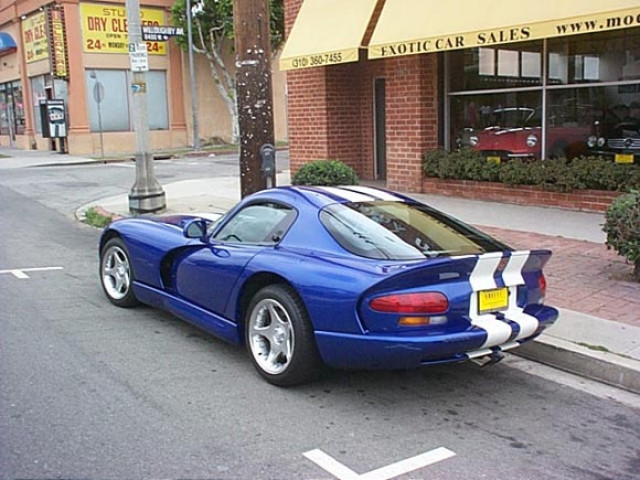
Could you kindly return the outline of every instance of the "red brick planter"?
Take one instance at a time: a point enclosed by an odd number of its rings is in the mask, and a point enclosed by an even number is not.
[[[465,180],[445,180],[429,177],[422,180],[422,193],[445,195],[478,200],[495,201],[506,203],[529,205],[550,206],[582,211],[599,212],[604,212],[612,202],[622,192],[616,192],[593,190],[583,190],[567,193],[547,191],[535,186],[510,186],[500,183],[471,181]]]

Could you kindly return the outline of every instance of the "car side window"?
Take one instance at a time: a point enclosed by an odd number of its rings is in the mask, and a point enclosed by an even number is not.
[[[296,216],[295,210],[288,206],[271,202],[248,205],[234,215],[214,237],[215,240],[231,243],[262,244],[274,244],[278,243],[291,225]]]

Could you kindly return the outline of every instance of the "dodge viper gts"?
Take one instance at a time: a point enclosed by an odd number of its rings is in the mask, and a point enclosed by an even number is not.
[[[504,352],[536,337],[557,319],[557,310],[544,304],[546,282],[542,271],[552,252],[545,250],[516,251],[472,227],[401,194],[370,187],[273,187],[247,197],[219,219],[182,215],[129,218],[114,222],[103,231],[99,247],[99,276],[108,301],[122,308],[141,303],[163,309],[230,343],[246,346],[256,370],[266,381],[283,387],[311,380],[325,366],[354,369],[402,369],[446,362],[473,360],[479,363],[496,363]]]

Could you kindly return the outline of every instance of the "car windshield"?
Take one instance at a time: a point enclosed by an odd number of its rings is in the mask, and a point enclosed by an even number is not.
[[[490,127],[511,128],[519,128],[535,126],[539,126],[539,120],[534,119],[536,112],[534,109],[525,107],[515,107],[509,108],[495,109],[492,113],[490,123]]]
[[[510,250],[510,248],[475,229],[424,205],[389,201],[391,202],[364,202],[329,205],[320,214],[321,221],[338,243],[351,253],[368,258],[396,260],[408,260],[471,254],[478,254],[494,251]]]

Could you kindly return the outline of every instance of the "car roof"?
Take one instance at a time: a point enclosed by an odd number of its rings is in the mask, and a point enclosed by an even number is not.
[[[408,202],[415,203],[415,200],[398,193],[374,187],[355,185],[347,186],[288,186],[278,187],[260,192],[250,197],[252,199],[259,199],[267,197],[277,200],[286,201],[306,200],[318,208],[323,208],[328,205],[336,203],[366,202],[385,201]]]

